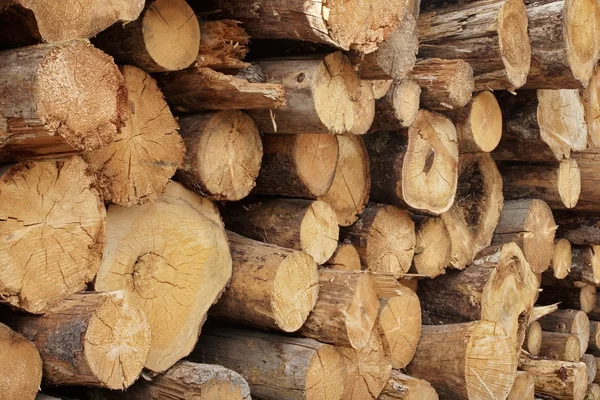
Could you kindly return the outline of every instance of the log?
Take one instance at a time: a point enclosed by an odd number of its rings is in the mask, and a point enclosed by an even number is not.
[[[211,315],[236,323],[270,329],[294,332],[302,326],[313,309],[319,295],[319,275],[317,265],[308,254],[275,246],[249,239],[231,232],[227,232],[233,263],[233,272],[231,282],[221,298],[210,310]]]
[[[590,320],[590,336],[587,350],[592,354],[596,355],[600,354],[600,322]]]
[[[374,95],[374,100],[378,100],[384,97],[393,85],[394,80],[390,79],[373,79],[370,80],[372,87]]]
[[[600,153],[594,148],[592,148],[580,153],[574,153],[572,156],[577,162],[580,168],[581,180],[581,191],[579,201],[575,209],[579,211],[584,211],[596,213],[600,211],[600,202],[597,200],[600,193],[597,188],[597,177],[600,170]]]
[[[505,1],[485,0],[444,8],[421,14],[418,23],[420,47],[420,56],[425,58],[462,59],[469,63],[474,70],[476,90],[490,90],[507,89],[511,90],[521,87],[525,82],[529,71],[531,56],[528,34],[528,24],[526,8],[522,1],[516,0]]]
[[[569,333],[547,332],[543,330],[542,335],[541,346],[539,355],[545,359],[549,359],[569,361],[575,362],[580,360],[581,354],[581,346],[577,335]]]
[[[363,349],[368,341],[376,321],[379,305],[375,283],[369,274],[358,271],[342,271],[323,268],[319,270],[318,282],[319,286],[318,298],[306,321],[298,331],[299,335],[335,345],[349,347],[359,350]]]
[[[422,91],[417,82],[410,79],[404,79],[393,82],[387,93],[375,102],[375,116],[373,122],[369,128],[369,133],[374,133],[399,130],[410,127],[417,117],[420,105],[420,99]]]
[[[257,81],[250,81],[243,77],[225,74],[205,67],[194,66],[180,71],[154,75],[172,111],[183,113],[193,113],[210,110],[254,109],[259,108],[273,109],[280,107],[286,103],[284,87],[278,83],[266,83],[261,80]]]
[[[559,279],[563,279],[570,273],[572,264],[572,252],[571,245],[569,241],[565,239],[555,239],[555,243],[553,256],[550,268],[552,269],[554,278]]]
[[[406,212],[393,206],[389,205],[370,203],[354,225],[342,228],[342,237],[347,240],[355,246],[359,254],[363,268],[375,272],[391,274],[397,277],[401,277],[408,272],[413,258],[416,238],[414,224]]]
[[[126,291],[117,291],[102,293],[79,293],[70,296],[59,305],[40,316],[13,316],[10,323],[13,328],[35,344],[43,360],[43,373],[45,380],[54,385],[74,385],[95,386],[122,390],[130,386],[137,378],[142,371],[151,343],[149,322],[141,309],[136,306]]]
[[[555,212],[555,219],[559,227],[557,228],[556,236],[567,239],[572,245],[589,245],[600,244],[600,219],[597,215],[584,212]]]
[[[543,338],[542,330],[541,326],[538,321],[534,321],[529,324],[527,329],[526,336],[525,340],[523,344],[523,349],[533,356],[539,356],[542,346]]]
[[[230,328],[208,327],[202,333],[198,345],[190,357],[193,361],[219,364],[236,372],[246,379],[250,386],[252,396],[267,400],[310,400],[314,399],[341,400],[344,387],[347,381],[347,374],[344,356],[336,347],[305,338],[292,338],[253,331]]]
[[[264,156],[260,173],[257,179],[255,193],[263,195],[295,197],[315,199],[326,195],[332,186],[335,175],[339,157],[339,147],[337,137],[332,135],[304,134],[296,135],[263,135]]]
[[[360,271],[362,268],[359,254],[355,247],[349,243],[339,243],[331,258],[325,262],[324,267],[329,269],[349,271]]]
[[[561,89],[553,90],[521,91],[516,97],[509,93],[499,94],[497,98],[501,108],[504,121],[502,139],[493,154],[496,160],[557,162],[570,157],[571,151],[578,151],[586,149],[587,139],[587,128],[584,115],[584,108],[578,90]]]
[[[457,181],[458,149],[455,129],[451,121],[441,115],[420,110],[412,126],[402,133],[390,132],[368,135],[364,137],[371,163],[371,199],[377,201],[428,213],[439,214],[449,209],[454,201]]]
[[[600,125],[597,117],[600,113],[600,68],[594,68],[594,70],[588,87],[582,90],[581,95],[585,112],[585,116],[588,132],[587,142],[589,147],[600,147]]]
[[[339,150],[337,165],[332,184],[328,192],[319,199],[330,205],[336,214],[339,226],[348,226],[353,224],[363,212],[369,199],[371,185],[370,164],[368,154],[362,137],[354,136],[337,136]]]
[[[472,93],[474,89],[473,70],[469,64],[463,60],[459,59],[455,60],[447,60],[436,58],[428,58],[417,62],[409,75],[411,79],[418,83],[422,90],[421,99],[421,104],[426,108],[432,110],[444,111],[450,109],[460,108],[466,106],[472,98]]]
[[[575,310],[563,310],[561,309],[554,312],[543,317],[538,320],[543,330],[551,332],[568,333],[576,335],[580,343],[580,357],[585,353],[588,346],[590,334],[590,325],[588,316],[583,311]]]
[[[7,400],[31,400],[35,399],[42,380],[42,361],[35,345],[5,325],[0,323],[0,352],[1,356],[0,379],[0,398]]]
[[[267,83],[283,84],[287,104],[275,109],[250,110],[250,114],[254,119],[260,131],[264,133],[284,133],[291,134],[306,133],[361,134],[366,133],[373,120],[375,111],[375,102],[370,82],[360,80],[349,59],[339,51],[325,56],[314,56],[306,58],[290,58],[257,62],[267,79]]]
[[[122,128],[125,120],[129,118],[123,77],[110,57],[85,41],[70,41],[64,43],[39,45],[0,52],[0,90],[3,94],[0,115],[0,160],[19,160],[65,156],[104,147],[110,143]]]
[[[515,343],[515,350],[520,348],[525,338],[525,333],[528,323],[527,318],[536,300],[539,284],[536,277],[516,244],[512,243],[501,246],[492,247],[481,253],[473,263],[463,271],[451,271],[435,279],[421,282],[418,291],[423,314],[423,323],[430,325],[472,321],[481,319],[495,322],[503,326],[506,334]]]
[[[459,156],[458,175],[458,184],[454,203],[449,210],[440,215],[448,229],[452,243],[451,266],[456,269],[464,269],[473,259],[477,253],[491,244],[493,233],[499,220],[503,206],[502,183],[502,178],[491,156],[486,153],[472,153]]]
[[[600,397],[600,385],[594,383],[589,385],[588,386],[586,396],[591,400],[599,399]]]
[[[394,368],[387,383],[377,400],[438,400],[438,396],[434,388],[425,380],[413,378],[405,374]]]
[[[249,51],[249,46],[250,38],[245,29],[241,26],[239,21],[224,19],[213,21],[205,21],[199,20],[201,35],[198,57],[195,64],[199,67],[205,67],[217,70],[224,70],[228,71],[241,69],[249,67],[249,63],[243,61]]]
[[[551,210],[545,202],[537,199],[517,200],[505,201],[503,209],[493,237],[492,244],[502,244],[514,242],[520,247],[532,270],[536,273],[540,273],[548,269],[552,261],[554,250],[554,242],[555,232],[557,228]]]
[[[436,326],[424,326],[415,357],[407,367],[407,374],[416,378],[428,380],[442,398],[473,399],[496,398],[506,398],[515,380],[517,362],[516,349],[511,339],[507,337],[501,325],[486,320],[467,323]]]
[[[94,286],[97,291],[124,290],[128,293],[131,303],[144,311],[148,317],[152,337],[152,341],[145,368],[155,372],[165,371],[192,351],[209,307],[218,299],[231,278],[232,263],[226,236],[214,205],[190,192],[174,182],[168,185],[164,193],[154,202],[128,208],[110,206],[108,210],[106,246]]]
[[[514,383],[510,392],[506,400],[534,400],[535,390],[534,380],[532,376],[528,372],[524,371],[517,371],[517,374]]]
[[[84,158],[97,178],[97,185],[105,200],[123,206],[128,206],[153,200],[160,195],[182,161],[185,153],[184,143],[178,133],[178,126],[154,80],[146,72],[131,66],[123,66],[122,70],[132,111],[132,115],[114,141],[104,148],[84,154]]]
[[[128,24],[116,24],[99,34],[93,41],[95,45],[113,56],[118,64],[129,64],[137,66],[148,72],[156,72],[175,71],[184,69],[193,64],[198,55],[200,43],[200,27],[193,10],[184,0],[152,0],[147,2],[143,11],[138,19]]]
[[[499,169],[504,179],[504,195],[506,200],[515,200],[535,198],[545,201],[552,210],[573,209],[579,201],[581,190],[581,172],[577,161],[573,159],[564,159],[558,162],[534,164],[526,163],[499,163]]]
[[[544,273],[542,277],[542,285],[545,289],[540,294],[538,301],[539,304],[548,304],[561,303],[561,307],[572,309],[579,309],[586,313],[592,312],[595,306],[596,300],[596,287],[593,285],[589,285],[582,282],[575,282],[568,279],[558,280]]]
[[[581,362],[582,362],[586,365],[588,374],[588,385],[591,385],[594,381],[596,376],[597,368],[597,361],[595,357],[591,354],[584,354],[581,358]]]
[[[591,79],[593,69],[600,57],[600,42],[597,37],[600,32],[600,7],[594,1],[552,0],[538,0],[527,3],[527,11],[530,27],[529,34],[531,42],[532,56],[530,73],[525,86],[529,88],[542,88],[557,89],[586,87]]]
[[[180,131],[186,150],[183,163],[176,174],[176,179],[185,185],[189,189],[203,196],[214,200],[225,201],[235,201],[246,197],[254,187],[261,165],[263,150],[260,134],[253,121],[249,116],[240,111],[221,111],[185,116],[179,119]]]
[[[94,178],[86,173],[86,165],[80,157],[72,157],[62,161],[26,161],[10,166],[0,167],[0,235],[0,266],[0,293],[1,301],[13,307],[35,314],[40,314],[61,303],[67,296],[85,289],[87,284],[94,278],[101,258],[105,240],[105,227],[106,211],[97,191],[92,188]]]
[[[27,46],[42,42],[61,42],[73,39],[88,39],[116,23],[125,24],[135,20],[143,10],[144,0],[121,0],[108,3],[99,3],[89,0],[79,3],[77,7],[67,1],[54,4],[50,7],[41,2],[22,0],[5,0],[0,7],[0,48],[11,48]]]
[[[318,201],[295,199],[264,199],[264,200],[237,204],[231,203],[224,208],[223,217],[227,228],[241,235],[267,243],[273,244],[281,247],[303,251],[313,257],[317,264],[322,264],[329,259],[337,247],[339,231],[335,214],[331,208],[323,201]]]
[[[416,243],[412,269],[418,274],[433,278],[445,273],[446,267],[450,265],[451,259],[452,243],[448,229],[442,219],[438,217],[419,217],[413,216],[416,226]]]
[[[578,282],[583,282],[587,284],[596,286],[600,285],[600,246],[595,245],[593,246],[573,246],[572,251],[572,263],[571,270],[567,278],[570,280]]]
[[[521,358],[519,366],[524,370],[530,373],[534,380],[536,394],[541,394],[549,396],[556,399],[567,400],[583,400],[587,390],[587,373],[585,364],[581,362],[574,362],[551,360],[538,360],[525,358]]]

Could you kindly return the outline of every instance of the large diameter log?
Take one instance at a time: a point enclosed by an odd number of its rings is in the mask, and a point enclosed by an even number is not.
[[[0,398],[7,400],[32,400],[36,398],[36,395],[41,384],[42,374],[42,361],[38,351],[34,344],[5,325],[0,323],[0,366]]]
[[[565,239],[555,239],[555,243],[553,256],[550,268],[552,269],[554,278],[559,279],[563,279],[570,273],[572,265],[572,250],[571,245],[569,241]]]
[[[541,326],[538,321],[532,321],[527,328],[525,340],[523,344],[523,350],[527,351],[530,355],[535,356],[539,356],[542,346],[542,338],[543,332]],[[577,341],[577,342],[579,346],[579,342]]]
[[[551,210],[544,201],[536,199],[530,200],[517,200],[505,201],[503,209],[493,237],[492,244],[501,244],[514,242],[520,247],[532,270],[536,273],[540,273],[548,269],[553,258],[555,232],[557,228]]]
[[[405,211],[389,205],[370,203],[355,224],[342,229],[342,236],[355,246],[360,256],[363,268],[371,271],[392,274],[396,277],[400,277],[407,273],[411,265],[414,253],[416,239],[414,223]]]
[[[410,128],[402,133],[390,132],[368,135],[364,137],[371,163],[371,198],[377,201],[431,213],[438,214],[448,210],[454,201],[457,181],[458,149],[456,131],[451,121],[441,115],[421,110]]]
[[[517,362],[516,349],[511,339],[507,337],[501,325],[487,321],[478,321],[469,323],[423,327],[422,335],[414,358],[407,368],[408,375],[429,381],[442,398],[473,399],[506,398],[512,387],[516,373]]]
[[[0,250],[0,290],[2,302],[31,313],[40,314],[57,305],[69,295],[85,289],[86,285],[94,278],[101,258],[104,241],[106,210],[96,190],[92,188],[94,178],[86,173],[86,163],[77,156],[63,161],[25,161],[6,168],[0,168]]]
[[[596,376],[597,370],[597,361],[595,357],[591,354],[584,354],[581,358],[581,362],[582,362],[586,365],[588,373],[588,385],[591,385],[594,381]]]
[[[371,186],[370,163],[368,154],[362,137],[354,136],[338,136],[337,139],[339,148],[337,165],[332,183],[329,192],[319,199],[330,205],[336,214],[339,226],[348,226],[354,223],[363,212],[369,199]]]
[[[450,264],[452,251],[452,241],[450,237],[449,231],[444,222],[440,217],[419,217],[413,216],[416,226],[416,238],[415,253],[413,261],[414,271],[418,274],[433,278],[444,273],[446,269]]]
[[[227,228],[239,234],[253,239],[283,247],[303,251],[313,257],[318,264],[324,263],[331,257],[337,246],[339,230],[335,213],[325,202],[299,199],[265,199],[251,203],[237,204],[232,203],[223,210],[223,217]]]
[[[247,115],[240,111],[223,111],[185,116],[179,118],[180,132],[186,148],[185,158],[176,176],[185,186],[201,195],[214,200],[227,201],[234,201],[239,200],[247,196],[253,188],[260,169],[263,152],[263,147],[259,132],[251,118]]]
[[[556,236],[567,239],[572,245],[589,245],[600,244],[600,218],[594,214],[583,212],[555,212],[555,219],[558,225]]]
[[[229,245],[232,254],[233,270],[231,282],[221,298],[210,310],[210,314],[226,320],[258,327],[276,329],[292,333],[301,327],[314,307],[319,295],[319,277],[317,265],[308,254],[248,239],[228,231]]]
[[[110,57],[85,41],[71,41],[59,44],[46,44],[0,52],[0,91],[3,95],[0,111],[0,148],[0,158],[14,160],[63,156],[104,147],[112,141],[129,115],[123,77]]]
[[[575,310],[563,310],[561,309],[554,312],[543,317],[538,320],[543,330],[561,333],[568,333],[576,335],[580,343],[580,357],[584,354],[588,346],[590,334],[590,325],[588,316],[583,311]]]
[[[565,400],[583,400],[587,390],[587,372],[585,364],[581,362],[574,362],[551,360],[539,360],[522,358],[519,364],[520,368],[528,372],[533,377],[535,386],[535,392],[541,394],[549,396],[556,399]]]
[[[324,267],[330,269],[350,271],[358,271],[362,269],[361,264],[360,257],[357,250],[352,244],[346,243],[340,243],[337,247],[331,258],[325,262]]]
[[[101,293],[86,293],[74,294],[42,316],[15,316],[11,322],[13,328],[35,343],[40,353],[43,363],[44,378],[54,385],[77,385],[96,386],[122,390],[131,385],[142,371],[150,348],[150,329],[146,316],[131,300],[124,291]]]
[[[315,199],[327,194],[333,183],[339,158],[339,147],[337,137],[332,135],[306,134],[296,135],[264,135],[263,140],[264,154],[260,174],[257,179],[255,193],[265,195],[294,197]]]
[[[538,0],[528,2],[527,7],[530,28],[529,33],[531,44],[532,56],[530,73],[525,86],[529,88],[547,88],[554,89],[587,87],[595,65],[600,57],[600,6],[593,1],[569,0]]]
[[[420,104],[420,99],[422,91],[417,82],[410,79],[403,79],[398,81],[394,81],[385,95],[376,100],[375,107],[375,116],[373,122],[369,128],[369,133],[398,130],[410,127],[413,123],[418,115]]]
[[[237,372],[249,382],[252,396],[267,400],[341,400],[347,376],[345,358],[336,347],[318,342],[312,339],[283,337],[254,331],[214,327],[203,331],[197,347],[190,358],[194,361],[218,364]]]
[[[128,24],[116,24],[99,34],[94,40],[94,44],[114,57],[117,63],[135,65],[149,72],[177,71],[188,67],[197,59],[200,43],[200,27],[193,9],[183,0],[152,0],[147,2],[143,11],[138,19]]]
[[[373,120],[375,111],[375,102],[371,85],[366,81],[360,80],[349,59],[340,52],[336,52],[323,57],[300,59],[293,58],[268,61],[262,61],[258,63],[269,83],[283,84],[285,92],[286,104],[276,109],[254,110],[249,111],[262,133],[285,133],[289,134],[306,133],[359,134],[367,132]]]
[[[194,346],[208,309],[220,296],[230,279],[232,272],[232,262],[225,232],[215,210],[209,215],[210,205],[203,204],[206,200],[192,194],[173,181],[167,188],[164,194],[152,203],[128,208],[113,206],[108,209],[107,224],[107,242],[95,283],[95,290],[127,290],[131,303],[146,312],[152,335],[151,347],[145,367],[151,371],[162,372],[190,353]]]
[[[493,233],[498,223],[503,205],[502,178],[491,156],[486,153],[472,153],[459,156],[458,175],[458,185],[454,202],[449,210],[440,215],[449,232],[452,243],[451,267],[458,269],[464,269],[473,259],[477,253],[491,244]]]
[[[484,0],[440,9],[436,11],[421,14],[418,23],[420,47],[420,56],[427,58],[462,59],[466,61],[472,66],[475,77],[476,89],[481,90],[514,89],[522,86],[525,82],[530,68],[531,52],[528,34],[528,20],[525,6],[521,0],[502,1],[494,0]]]
[[[451,271],[434,279],[421,282],[418,291],[423,312],[423,320],[425,324],[434,324],[472,321],[481,319],[495,322],[504,327],[506,334],[515,344],[515,349],[520,348],[525,338],[527,319],[522,317],[529,315],[537,296],[539,284],[535,275],[516,244],[512,243],[491,248],[479,255],[473,263],[463,271]]]
[[[182,161],[185,153],[184,143],[178,133],[178,126],[154,80],[144,71],[132,66],[123,66],[122,70],[132,110],[132,115],[114,141],[104,148],[84,154],[84,157],[97,177],[99,187],[105,200],[123,206],[128,206],[153,200],[162,192]]]
[[[438,396],[435,390],[430,383],[424,380],[411,377],[402,373],[398,369],[393,369],[387,384],[379,396],[377,400],[438,400]]]
[[[569,361],[579,361],[581,356],[581,346],[577,335],[570,333],[549,332],[543,331],[542,334],[541,345],[539,354],[542,358]]]
[[[199,21],[201,33],[199,53],[196,63],[199,67],[205,67],[218,70],[235,70],[250,67],[249,63],[243,61],[249,51],[249,46],[250,38],[245,29],[241,26],[239,21],[225,19],[213,21]]]

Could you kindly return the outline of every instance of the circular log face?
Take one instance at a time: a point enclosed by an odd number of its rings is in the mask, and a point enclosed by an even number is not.
[[[471,108],[471,112],[469,117],[473,140],[478,148],[482,151],[486,152],[490,152],[496,148],[500,141],[502,134],[502,114],[498,103],[493,93],[488,91],[484,91],[477,95],[473,100]]]
[[[566,51],[569,64],[574,77],[582,83],[584,87],[588,85],[594,69],[600,55],[600,6],[595,0],[566,0],[564,7],[564,14],[563,19]]]
[[[418,274],[422,274],[432,278],[444,273],[446,268],[450,263],[452,245],[447,227],[441,218],[431,218],[419,226],[416,232],[416,243],[414,261],[415,268]]]
[[[529,72],[531,61],[531,48],[528,33],[528,21],[526,8],[523,1],[515,0],[507,0],[502,7],[498,15],[498,34],[500,49],[507,76],[510,82],[517,88],[525,84]]]
[[[339,236],[339,228],[336,215],[326,202],[320,201],[315,201],[310,206],[301,223],[300,230],[300,245],[303,250],[312,256],[318,264],[322,264],[329,259],[336,249]]]
[[[529,211],[524,224],[523,250],[533,271],[539,273],[547,269],[550,264],[553,257],[554,241],[555,232],[557,227],[554,220],[551,210],[547,204],[543,201],[535,199],[531,203]]]

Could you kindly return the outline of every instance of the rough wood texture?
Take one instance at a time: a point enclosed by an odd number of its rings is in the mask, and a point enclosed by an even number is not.
[[[75,294],[66,299],[58,306],[41,316],[15,316],[11,322],[12,327],[24,336],[35,343],[42,357],[44,378],[53,385],[77,385],[96,386],[122,390],[131,385],[141,372],[150,348],[150,329],[145,315],[128,297],[124,291],[102,293],[83,293]]]
[[[225,201],[234,201],[239,200],[247,196],[253,188],[260,169],[263,152],[263,147],[260,135],[252,119],[241,111],[223,111],[185,116],[179,119],[180,131],[186,150],[183,162],[176,175],[177,179],[190,189],[201,195],[214,200]]]
[[[588,147],[600,147],[600,120],[598,117],[600,114],[600,68],[595,67],[588,87],[581,92],[581,96],[585,111],[585,116],[588,132],[588,137],[587,139]]]
[[[404,374],[397,369],[393,369],[387,384],[378,398],[378,400],[438,400],[438,396],[434,388],[425,380],[413,378]]]
[[[156,199],[164,189],[183,159],[185,151],[184,143],[178,133],[178,126],[154,80],[145,72],[135,67],[125,65],[122,69],[125,80],[132,115],[114,141],[104,148],[84,154],[84,158],[97,177],[97,184],[105,200],[123,206],[129,206],[150,201]]]
[[[117,63],[135,65],[149,72],[177,71],[188,67],[197,59],[200,43],[200,29],[198,21],[191,7],[183,0],[151,0],[146,2],[145,8],[138,19],[128,24],[116,24],[99,34],[94,40],[94,44],[114,57]]]
[[[127,290],[132,304],[140,308],[146,313],[152,335],[152,343],[145,367],[151,371],[163,372],[193,349],[208,309],[219,297],[231,278],[232,263],[226,236],[215,206],[207,200],[197,196],[173,181],[157,200],[148,204],[126,208],[111,206],[108,211],[107,222],[107,244],[94,286],[95,290]]]
[[[403,80],[394,81],[385,95],[378,99],[375,104],[375,116],[373,122],[369,128],[369,133],[398,130],[410,127],[415,120],[419,111],[420,103],[420,99],[422,91],[417,82],[410,79],[401,79]]]
[[[587,372],[585,364],[581,362],[573,362],[550,360],[537,360],[522,357],[519,366],[524,370],[530,373],[534,380],[535,388],[535,392],[544,395],[561,400],[583,400],[587,390]]]
[[[595,357],[591,354],[584,354],[581,358],[581,363],[582,361],[585,365],[586,364],[588,375],[588,385],[591,385],[594,381],[596,376],[597,368],[597,362]]]
[[[552,261],[550,267],[552,269],[554,278],[559,279],[563,279],[570,273],[572,265],[572,250],[571,245],[569,241],[565,239],[555,239],[555,243],[553,256]]]
[[[408,130],[401,132],[390,132],[368,135],[364,137],[371,163],[371,198],[376,201],[383,202],[424,212],[438,214],[448,210],[452,206],[456,192],[458,160],[458,148],[456,131],[451,121],[441,115],[425,111],[419,111],[416,119]]]
[[[255,241],[227,231],[233,263],[233,273],[231,282],[221,298],[210,310],[211,315],[234,322],[264,328],[278,329],[287,332],[294,332],[301,327],[319,299],[319,275],[316,262],[307,254]]]
[[[578,203],[575,208],[575,210],[587,211],[596,213],[600,211],[600,202],[598,201],[600,193],[598,189],[598,174],[600,170],[600,154],[596,148],[592,148],[580,153],[573,153],[573,158],[576,159],[580,169],[581,179],[581,191]]]
[[[229,204],[223,211],[223,217],[228,229],[247,237],[286,248],[301,250],[312,256],[319,265],[328,260],[336,249],[339,235],[339,229],[335,213],[325,202],[299,199],[266,199],[245,203]]]
[[[597,215],[583,212],[555,212],[555,219],[558,225],[556,236],[567,239],[572,245],[589,245],[600,244],[600,219]]]
[[[341,400],[343,391],[347,381],[346,361],[343,355],[336,347],[318,342],[312,339],[286,337],[230,328],[215,327],[203,330],[198,346],[191,356],[192,361],[220,364],[238,373],[248,381],[252,395],[265,400]]]
[[[334,253],[330,259],[325,262],[324,267],[331,269],[339,270],[352,271],[358,271],[362,269],[361,264],[360,257],[357,250],[352,244],[346,243],[339,243]]]
[[[534,400],[535,394],[535,386],[534,379],[531,374],[525,371],[518,371],[512,388],[506,400]]]
[[[597,383],[593,383],[589,385],[588,386],[588,387],[586,395],[589,399],[593,400],[598,399],[600,398],[600,387]]]
[[[572,262],[570,274],[564,279],[569,279],[570,281],[581,282],[588,284],[597,286],[600,285],[600,246],[596,245],[591,246],[572,246]]]
[[[539,355],[545,359],[551,359],[569,361],[579,361],[581,356],[581,346],[577,335],[570,333],[549,332],[543,331],[542,335],[540,351]]]
[[[415,253],[413,261],[414,272],[418,274],[433,278],[444,273],[446,269],[450,264],[452,251],[452,241],[450,237],[449,231],[444,222],[440,217],[423,217],[413,216],[416,226],[416,240]]]
[[[58,44],[46,44],[0,52],[0,148],[0,159],[15,160],[63,156],[104,147],[113,140],[122,127],[129,114],[123,77],[110,57],[85,41],[71,41]]]
[[[538,320],[543,330],[551,332],[568,333],[576,335],[580,343],[580,357],[584,354],[588,346],[590,334],[590,325],[588,316],[583,311],[573,310],[558,310],[543,317]]]
[[[0,290],[2,301],[14,307],[36,314],[42,313],[57,305],[69,295],[85,289],[86,285],[94,278],[99,265],[105,240],[105,228],[106,210],[96,190],[92,189],[93,179],[86,171],[86,164],[78,156],[62,161],[28,161],[0,168],[0,261]]]
[[[567,279],[557,279],[550,275],[549,272],[545,272],[542,276],[541,284],[544,289],[540,294],[538,300],[538,304],[545,305],[560,303],[562,308],[579,309],[589,314],[595,308],[597,294],[595,286]]]
[[[428,380],[442,398],[473,399],[506,398],[512,387],[516,373],[517,362],[516,349],[511,339],[507,337],[501,325],[487,321],[478,321],[469,323],[435,326],[424,326],[414,360],[407,366],[407,374],[416,378]]]
[[[542,344],[542,330],[541,326],[538,321],[532,321],[527,328],[525,340],[523,344],[523,349],[533,356],[539,356],[541,350]]]
[[[31,400],[35,399],[42,380],[42,361],[38,352],[34,344],[5,325],[0,323],[0,398],[7,400]]]
[[[199,21],[201,33],[199,53],[196,62],[197,66],[210,68],[218,70],[235,70],[250,67],[249,63],[243,61],[249,51],[249,46],[250,38],[245,29],[241,26],[239,21],[223,19],[215,21]]]
[[[525,82],[529,71],[531,56],[528,34],[528,23],[525,5],[519,0],[502,1],[494,0],[486,0],[438,9],[433,12],[422,13],[418,22],[420,49],[420,56],[425,58],[462,59],[468,62],[473,69],[477,90],[515,89],[521,87]]]
[[[389,205],[370,203],[354,225],[342,229],[342,237],[350,241],[356,248],[360,256],[363,268],[371,271],[392,274],[397,277],[403,276],[410,268],[414,254],[415,243],[416,239],[414,223],[405,211]]]

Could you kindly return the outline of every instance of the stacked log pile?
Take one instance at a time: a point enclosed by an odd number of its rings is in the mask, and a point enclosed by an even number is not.
[[[351,0],[345,1],[243,0],[130,0],[65,2],[0,0],[0,400],[130,399],[275,400],[593,399],[600,395],[600,192],[600,66],[600,6],[595,0]]]

